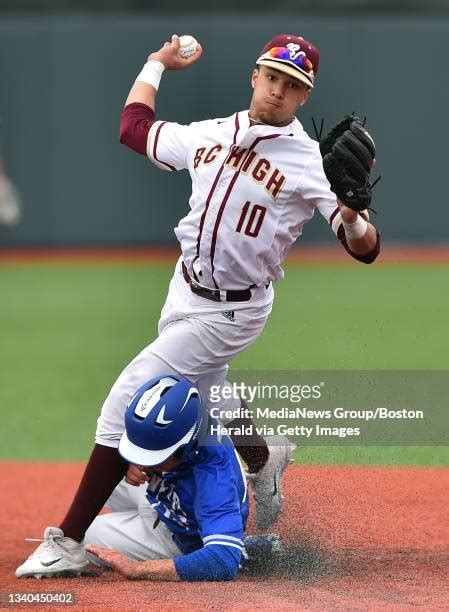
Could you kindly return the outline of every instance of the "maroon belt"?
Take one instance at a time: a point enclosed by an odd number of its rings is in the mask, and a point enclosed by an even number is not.
[[[242,302],[250,300],[252,296],[250,288],[242,290],[225,290],[227,291],[214,290],[203,287],[195,282],[190,276],[183,261],[182,264],[182,270],[184,279],[189,285],[192,292],[206,299],[218,302],[223,301],[236,302]],[[222,300],[221,293],[225,293],[225,299]]]

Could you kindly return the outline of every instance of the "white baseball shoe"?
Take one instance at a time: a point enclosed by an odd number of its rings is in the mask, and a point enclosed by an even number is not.
[[[15,574],[17,578],[28,577],[33,577],[37,578],[80,575],[89,565],[84,548],[83,544],[65,536],[61,529],[54,527],[46,527],[44,534],[44,538],[42,542],[23,564],[17,568]]]
[[[248,478],[251,483],[254,494],[255,504],[255,516],[257,528],[263,530],[269,528],[277,519],[282,509],[282,504],[283,498],[281,488],[281,481],[282,475],[290,462],[291,454],[296,447],[296,445],[292,443],[284,436],[271,436],[265,438],[268,446],[269,454],[267,462],[263,468],[254,474],[249,473]]]

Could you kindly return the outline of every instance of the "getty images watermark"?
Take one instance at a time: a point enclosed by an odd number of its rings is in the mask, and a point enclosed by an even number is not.
[[[299,402],[305,399],[318,399],[322,397],[322,387],[326,384],[323,382],[311,386],[307,384],[295,384],[291,385],[283,384],[279,385],[275,384],[264,384],[259,381],[255,384],[248,384],[243,381],[239,382],[226,383],[220,386],[218,385],[211,386],[210,397],[210,402],[217,402],[228,399],[236,399],[240,398],[246,401],[253,402],[254,400],[279,399],[288,400],[292,402]]]
[[[410,410],[404,409],[396,410],[385,407],[378,407],[369,410],[359,409],[346,409],[342,407],[337,407],[332,410],[316,410],[303,407],[273,409],[257,406],[254,410],[241,406],[231,411],[217,407],[209,409],[211,416],[218,419],[234,417],[255,418],[297,418],[308,419],[312,418],[329,419],[333,418],[340,419],[355,419],[368,421],[379,419],[424,419],[424,410]],[[220,403],[224,400],[242,400],[252,402],[256,400],[263,400],[284,399],[295,404],[304,400],[322,399],[322,389],[325,383],[318,385],[267,385],[259,382],[255,385],[248,385],[243,382],[239,383],[230,383],[223,386],[211,386],[209,399],[213,403]]]
[[[433,378],[429,379],[429,373],[423,373],[422,379],[414,372],[284,372],[248,372],[230,373],[240,379],[211,387],[208,402],[210,414],[214,420],[211,424],[211,434],[252,436],[251,434],[288,436],[298,442],[306,441],[310,444],[329,444],[334,443],[378,445],[444,445],[448,443],[447,413],[443,400],[449,390],[447,378],[432,372]]]

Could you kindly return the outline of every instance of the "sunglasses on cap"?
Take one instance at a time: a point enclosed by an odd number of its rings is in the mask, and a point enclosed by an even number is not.
[[[275,47],[266,52],[263,57],[267,59],[271,58],[279,60],[287,61],[294,64],[296,67],[305,72],[313,78],[313,65],[309,58],[306,55],[304,51],[298,50],[292,47],[298,47],[295,45],[291,45],[291,48],[281,47]]]

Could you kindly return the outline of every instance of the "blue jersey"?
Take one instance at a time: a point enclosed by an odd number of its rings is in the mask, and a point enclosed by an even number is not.
[[[201,548],[216,545],[242,550],[244,533],[249,507],[245,476],[236,451],[230,439],[224,435],[219,439],[211,433],[192,455],[189,461],[180,465],[179,469],[171,472],[155,473],[150,477],[147,493],[147,498],[169,530],[173,533],[173,539],[184,555],[191,553]]]

